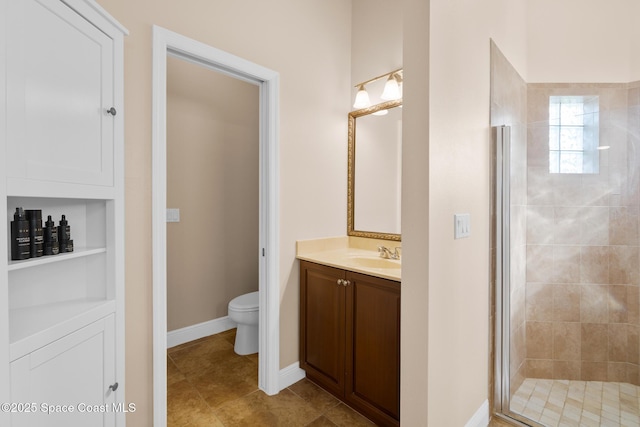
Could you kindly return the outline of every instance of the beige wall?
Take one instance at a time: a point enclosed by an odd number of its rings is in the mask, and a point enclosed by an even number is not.
[[[403,142],[403,195],[402,404],[403,423],[410,425],[464,425],[487,397],[488,358],[489,230],[489,37],[494,39],[508,59],[527,81],[541,81],[546,75],[538,68],[527,69],[527,63],[545,64],[544,50],[526,44],[525,17],[535,17],[536,10],[526,10],[525,1],[493,0],[481,3],[470,0],[403,0],[405,88]],[[150,206],[151,24],[158,24],[281,72],[281,147],[280,164],[281,216],[281,367],[297,361],[298,268],[294,258],[294,240],[344,234],[346,186],[346,114],[352,101],[350,68],[351,6],[349,2],[320,0],[301,2],[284,1],[236,3],[195,0],[187,10],[181,3],[162,1],[99,0],[101,4],[132,32],[125,42],[127,252],[127,400],[137,402],[139,410],[128,418],[133,425],[151,425],[151,251]],[[471,238],[453,241],[451,224],[454,212],[471,212]],[[598,64],[610,64],[609,55],[622,55],[614,50],[595,57]],[[628,81],[629,67],[619,73]]]
[[[423,220],[412,213],[403,217],[403,244],[406,262],[403,266],[403,324],[413,324],[403,331],[403,340],[410,339],[421,354],[427,349],[428,374],[420,370],[403,374],[403,398],[414,390],[424,397],[419,384],[428,385],[428,424],[435,426],[463,426],[488,398],[489,336],[489,253],[490,149],[489,108],[490,38],[494,39],[517,69],[526,65],[523,2],[493,1],[489,2],[432,0],[430,4],[429,109],[426,115],[424,103],[419,111],[414,111],[405,95],[405,129],[411,112],[415,125],[416,114],[429,117],[428,154],[415,146],[425,144],[424,126],[418,134],[405,135],[404,147],[409,147],[409,156],[420,155],[421,164],[416,160],[404,165],[403,187],[408,186],[404,195],[428,194],[428,209],[422,204],[417,214],[428,218],[428,230],[424,229]],[[459,240],[453,240],[453,214],[465,212],[471,214],[471,237]],[[407,51],[409,37],[405,34],[406,87],[410,87],[409,64],[416,50]],[[421,426],[416,415],[425,409],[404,407]],[[420,289],[428,276],[428,297]],[[415,229],[419,234],[414,241],[405,240]],[[428,346],[420,331],[428,327]],[[423,74],[410,79],[414,82],[425,78]],[[428,163],[428,178],[418,168],[424,169]],[[428,323],[423,314],[428,301]],[[408,292],[412,298],[411,303],[404,299]],[[403,214],[412,209],[403,204]],[[428,259],[428,267],[417,267]],[[409,250],[415,264],[409,262]]]
[[[167,223],[167,330],[171,331],[226,316],[228,302],[238,295],[258,290],[258,250],[259,86],[235,79],[182,60],[169,57],[167,65],[167,207],[180,209],[180,223]]]
[[[528,51],[529,61],[528,75],[524,78],[528,82],[573,82],[577,83],[608,82],[626,83],[638,79],[638,32],[635,20],[638,11],[637,0],[615,0],[604,2],[597,0],[537,0],[527,2]],[[559,38],[557,29],[563,29]]]
[[[636,81],[640,80],[640,26],[636,25],[632,20],[631,26],[632,30],[630,44],[631,70],[629,81]],[[630,1],[629,12],[628,11],[630,17],[640,16],[640,2]]]
[[[400,3],[381,0],[351,0],[352,6],[352,15],[351,74],[351,82],[352,86],[375,77],[403,67],[403,39],[402,8]],[[386,79],[366,85],[372,105],[382,102],[380,98]],[[358,88],[352,87],[352,103]]]
[[[355,218],[354,225],[356,230],[399,234],[401,230],[399,197],[401,159],[402,109],[395,108],[390,115],[379,118],[372,116],[356,118],[359,142],[362,135],[370,140],[367,144],[356,144],[356,173]],[[352,0],[351,89],[353,103],[357,89],[354,85],[402,67],[402,43],[403,39],[402,16],[402,8],[400,4],[383,0]],[[384,102],[380,98],[387,78],[366,85],[372,105]],[[397,143],[386,144],[389,140]],[[362,176],[370,177],[363,181]],[[373,134],[378,137],[372,141]],[[380,143],[385,142],[384,147]]]
[[[295,258],[295,240],[344,234],[346,227],[346,114],[350,106],[350,40],[351,4],[340,0],[226,2],[194,0],[187,6],[179,2],[164,0],[149,1],[99,0],[101,5],[129,29],[130,34],[125,40],[126,238],[127,264],[126,318],[127,322],[126,351],[126,400],[137,403],[137,412],[127,415],[130,426],[152,425],[152,288],[151,263],[151,25],[156,24],[280,72],[280,283],[281,291],[280,366],[285,367],[298,361],[298,267]]]

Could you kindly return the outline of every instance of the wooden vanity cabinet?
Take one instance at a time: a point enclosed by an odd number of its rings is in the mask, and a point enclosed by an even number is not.
[[[336,396],[381,426],[399,426],[400,366],[400,282],[393,281],[321,265],[301,260],[300,267],[300,363],[308,378]]]

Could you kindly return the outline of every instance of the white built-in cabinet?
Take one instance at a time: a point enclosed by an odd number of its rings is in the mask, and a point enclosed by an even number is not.
[[[124,426],[127,406],[124,396],[124,189],[123,38],[127,31],[93,0],[0,0],[0,101],[0,128],[0,198],[7,204],[0,212],[6,226],[0,228],[0,257],[0,403],[11,402],[17,412],[0,411],[0,426]],[[62,215],[66,215],[74,242],[74,252],[11,262],[10,226],[16,207],[42,210],[43,223],[50,214],[57,225]],[[42,412],[44,405],[72,405],[75,411],[47,415]],[[83,405],[93,408],[103,406],[105,411],[82,411]],[[24,404],[32,404],[31,413],[25,413]]]

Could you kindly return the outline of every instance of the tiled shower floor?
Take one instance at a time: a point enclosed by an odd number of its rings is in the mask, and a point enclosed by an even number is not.
[[[511,401],[511,411],[521,414],[548,427],[565,426],[587,427],[594,426],[627,427],[633,426],[640,427],[640,387],[625,383],[588,381],[551,380],[543,379],[526,379],[516,392]]]

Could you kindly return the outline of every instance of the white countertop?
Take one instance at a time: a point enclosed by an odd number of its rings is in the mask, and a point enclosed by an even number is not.
[[[382,258],[378,255],[377,247],[381,245],[393,249],[401,244],[398,242],[350,237],[335,237],[337,238],[317,239],[297,242],[297,252],[296,256],[298,259],[368,275],[401,282],[401,261]]]

